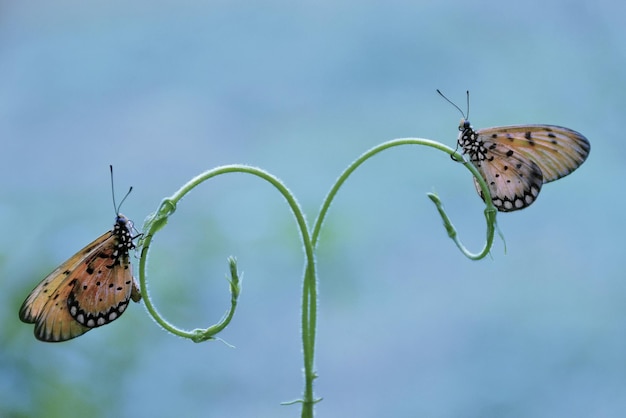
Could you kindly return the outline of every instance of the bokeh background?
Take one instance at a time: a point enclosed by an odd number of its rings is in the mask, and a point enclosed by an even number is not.
[[[464,1],[118,1],[1,1],[0,6],[0,284],[0,416],[7,417],[226,417],[294,417],[301,408],[279,405],[301,395],[300,294],[304,261],[296,227],[287,205],[273,188],[251,176],[231,175],[207,183],[188,196],[153,243],[148,288],[162,314],[182,328],[205,327],[217,321],[229,306],[226,257],[235,255],[244,274],[243,292],[234,321],[220,336],[236,349],[216,341],[197,345],[162,332],[139,304],[131,306],[122,319],[64,344],[36,342],[32,327],[18,321],[17,312],[28,292],[53,268],[113,225],[108,165],[114,164],[118,199],[131,185],[135,188],[121,210],[139,226],[160,201],[198,173],[222,164],[243,163],[261,167],[280,177],[296,195],[312,223],[324,196],[345,166],[369,147],[397,137],[425,137],[454,146],[460,114],[434,92],[438,87],[465,110],[465,90],[471,90],[471,120],[475,127],[524,123],[548,123],[568,126],[585,134],[593,145],[589,160],[573,175],[544,187],[539,200],[529,209],[497,218],[508,248],[498,239],[490,257],[475,263],[464,258],[450,241],[425,193],[436,190],[468,246],[477,251],[484,242],[483,208],[467,171],[433,149],[409,147],[391,149],[362,166],[341,190],[327,219],[318,251],[320,298],[316,393],[325,399],[316,408],[319,417],[620,417],[626,415],[626,282],[624,262],[624,111],[626,107],[626,3],[606,0],[505,2],[492,0]]]

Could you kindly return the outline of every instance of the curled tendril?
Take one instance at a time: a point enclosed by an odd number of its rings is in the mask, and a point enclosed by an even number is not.
[[[258,168],[242,165],[231,165],[219,167],[203,173],[191,180],[169,198],[163,200],[156,212],[147,218],[143,227],[143,234],[139,243],[141,247],[141,256],[139,264],[139,276],[142,295],[149,313],[160,326],[176,335],[198,342],[217,339],[216,335],[226,327],[233,317],[241,289],[240,279],[235,258],[229,257],[231,308],[217,324],[205,328],[188,331],[178,329],[163,318],[156,310],[147,291],[146,280],[146,268],[148,252],[154,235],[166,225],[169,217],[175,212],[178,201],[190,191],[205,181],[222,174],[239,172],[254,175],[270,183],[283,195],[295,217],[305,252],[306,266],[304,272],[302,299],[302,318],[301,327],[304,363],[304,391],[302,398],[285,404],[302,403],[302,417],[313,417],[313,407],[321,399],[314,396],[313,383],[317,376],[314,370],[314,356],[316,332],[317,306],[317,280],[314,254],[324,219],[336,194],[351,174],[364,162],[375,155],[389,148],[404,145],[419,145],[431,147],[446,153],[455,161],[462,163],[473,175],[477,180],[485,197],[487,230],[485,247],[478,253],[471,253],[461,244],[456,230],[445,211],[442,203],[437,195],[429,192],[428,196],[436,206],[449,236],[466,257],[476,260],[483,258],[488,254],[493,242],[497,211],[492,202],[488,187],[474,166],[453,149],[434,141],[418,138],[393,139],[367,151],[358,158],[341,174],[324,199],[311,233],[299,204],[287,187],[276,177]]]
[[[140,275],[140,286],[143,299],[147,309],[155,321],[165,329],[183,338],[188,338],[197,343],[215,339],[215,335],[222,331],[230,322],[234,315],[241,290],[241,284],[240,275],[237,270],[237,263],[235,257],[229,257],[228,259],[230,274],[229,285],[231,297],[231,305],[228,311],[219,322],[204,329],[195,329],[191,331],[186,331],[178,328],[169,322],[162,316],[158,312],[154,306],[147,291],[145,270],[147,257],[153,235],[157,230],[162,229],[166,222],[166,217],[161,218],[153,218],[153,223],[148,228],[149,232],[145,234],[143,240],[139,267]]]
[[[191,190],[210,178],[223,174],[237,172],[242,172],[255,175],[264,179],[274,185],[285,197],[291,207],[301,231],[303,242],[309,242],[308,229],[303,213],[293,195],[278,179],[265,171],[254,167],[239,165],[229,165],[215,168],[199,175],[191,180],[170,197],[163,200],[156,212],[147,217],[144,223],[142,240],[138,243],[141,247],[141,255],[139,265],[139,278],[142,295],[149,313],[160,326],[176,335],[198,342],[214,339],[215,335],[225,328],[233,317],[237,304],[237,300],[240,293],[240,281],[235,258],[229,258],[230,279],[231,307],[222,320],[216,324],[205,328],[188,331],[177,328],[158,313],[152,302],[146,286],[146,267],[149,250],[154,235],[166,225],[169,217],[175,212],[178,202]],[[308,274],[314,278],[315,274],[312,251],[307,251],[307,259],[309,263]]]
[[[456,229],[443,208],[443,204],[437,195],[433,193],[427,193],[427,195],[435,205],[441,217],[449,237],[452,239],[462,253],[467,257],[473,260],[478,260],[484,258],[489,252],[493,242],[494,232],[497,227],[496,217],[497,215],[497,210],[493,204],[487,184],[474,166],[457,153],[455,152],[450,156],[454,160],[460,162],[471,171],[474,176],[477,180],[485,197],[486,208],[484,210],[487,230],[486,235],[486,242],[484,247],[479,253],[473,253],[467,250],[458,238]],[[502,233],[498,230],[500,237],[504,240]]]
[[[193,342],[200,343],[209,340],[215,339],[215,335],[222,331],[230,322],[234,315],[241,289],[241,282],[237,268],[236,260],[233,256],[228,258],[231,278],[229,279],[231,298],[231,307],[225,316],[217,324],[205,329],[196,329],[190,332],[194,335],[191,338]]]

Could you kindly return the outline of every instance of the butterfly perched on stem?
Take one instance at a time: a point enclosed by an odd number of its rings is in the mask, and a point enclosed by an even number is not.
[[[539,124],[496,127],[474,130],[466,116],[458,107],[437,90],[440,95],[458,109],[463,116],[459,126],[458,146],[468,155],[471,162],[478,170],[488,185],[494,206],[500,211],[509,212],[522,209],[532,204],[538,196],[543,184],[562,178],[577,169],[588,157],[590,150],[590,143],[582,134],[565,127]],[[484,196],[476,179],[474,179],[476,188],[483,201]]]
[[[35,324],[34,334],[38,340],[49,342],[65,341],[81,335],[92,329],[109,323],[120,317],[127,308],[130,298],[137,303],[141,298],[139,288],[132,274],[129,252],[135,248],[132,222],[119,212],[115,206],[117,216],[112,230],[105,233],[71,257],[43,279],[27,297],[19,312],[19,317],[23,322]]]

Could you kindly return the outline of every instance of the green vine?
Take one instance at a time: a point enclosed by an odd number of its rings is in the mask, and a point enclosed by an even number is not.
[[[455,228],[447,215],[437,194],[428,193],[428,196],[435,205],[441,217],[448,235],[466,257],[475,260],[483,258],[489,253],[493,243],[497,211],[492,202],[488,187],[474,166],[454,150],[435,141],[417,138],[392,139],[367,151],[350,164],[337,180],[324,199],[312,229],[307,224],[304,214],[295,197],[278,178],[259,168],[243,165],[226,165],[204,172],[191,180],[170,197],[163,200],[156,212],[147,218],[142,229],[143,235],[139,243],[141,247],[141,255],[139,263],[139,277],[142,296],[149,313],[160,326],[178,336],[198,342],[216,339],[216,335],[226,327],[233,318],[241,288],[236,259],[229,257],[231,308],[218,323],[203,329],[185,330],[176,327],[159,314],[148,294],[146,272],[149,249],[154,235],[166,225],[169,217],[174,214],[178,203],[187,193],[207,180],[220,175],[234,173],[250,174],[270,183],[274,186],[287,202],[296,220],[305,252],[305,266],[302,291],[301,334],[304,363],[304,391],[301,398],[284,404],[302,403],[302,417],[312,418],[314,414],[314,405],[321,400],[315,397],[313,384],[317,376],[315,370],[315,352],[317,309],[317,279],[315,261],[315,252],[323,223],[334,198],[349,176],[363,163],[386,149],[404,145],[420,145],[430,147],[446,153],[466,167],[477,180],[485,197],[486,241],[483,249],[476,253],[469,252],[460,241]]]

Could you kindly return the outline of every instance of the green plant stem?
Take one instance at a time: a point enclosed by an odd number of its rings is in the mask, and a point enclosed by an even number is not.
[[[449,154],[456,161],[460,161],[473,175],[477,179],[485,197],[486,208],[485,213],[487,224],[486,241],[482,250],[477,253],[469,252],[460,241],[455,229],[446,213],[440,200],[435,194],[428,194],[429,198],[435,203],[450,237],[465,256],[474,260],[483,259],[489,252],[493,243],[497,210],[493,205],[487,185],[475,167],[454,150],[438,142],[420,138],[402,138],[385,142],[372,148],[361,155],[345,169],[332,187],[324,200],[314,224],[314,228],[311,235],[313,248],[316,247],[324,220],[334,198],[349,176],[363,163],[370,158],[387,149],[403,145],[419,145],[431,147]]]
[[[229,258],[231,277],[231,309],[219,323],[205,329],[186,331],[177,328],[160,315],[152,303],[146,286],[146,268],[148,251],[154,234],[167,224],[168,217],[174,213],[178,202],[191,190],[209,179],[223,174],[240,172],[254,175],[270,183],[283,195],[295,217],[305,250],[306,261],[303,281],[301,326],[304,363],[305,388],[301,399],[289,403],[302,403],[302,417],[313,418],[315,403],[320,401],[314,397],[313,382],[317,376],[314,369],[317,309],[317,283],[315,259],[315,252],[323,222],[334,198],[349,176],[366,160],[389,148],[404,145],[419,145],[431,147],[446,153],[456,161],[460,161],[476,178],[485,196],[487,229],[485,246],[479,253],[470,253],[459,240],[455,229],[447,215],[439,198],[435,194],[429,193],[429,197],[435,204],[450,238],[454,241],[463,254],[475,260],[485,257],[491,248],[496,224],[496,209],[492,203],[488,188],[476,168],[453,149],[434,141],[417,138],[393,139],[367,151],[355,160],[339,177],[328,193],[323,202],[310,235],[303,212],[294,196],[278,178],[259,168],[242,165],[230,165],[218,167],[203,173],[188,182],[169,198],[163,200],[158,210],[147,219],[143,228],[144,234],[139,243],[142,248],[139,266],[139,275],[142,295],[148,311],[157,323],[174,334],[198,342],[209,340],[226,326],[233,317],[240,289],[235,258]]]

